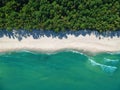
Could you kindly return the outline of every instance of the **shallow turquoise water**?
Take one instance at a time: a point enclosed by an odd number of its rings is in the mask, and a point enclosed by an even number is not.
[[[51,54],[40,53],[36,52],[22,51],[18,51],[14,52],[0,53],[0,90],[120,90],[120,53],[104,53],[93,55],[85,54],[77,52],[67,51],[63,51]]]

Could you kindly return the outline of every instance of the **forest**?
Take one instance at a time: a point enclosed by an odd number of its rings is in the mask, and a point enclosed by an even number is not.
[[[35,29],[38,30],[52,30],[56,32],[68,30],[76,31],[79,30],[96,30],[100,32],[107,31],[111,31],[120,30],[120,0],[0,0],[0,30],[6,29],[7,30],[20,30],[18,29],[31,30]]]

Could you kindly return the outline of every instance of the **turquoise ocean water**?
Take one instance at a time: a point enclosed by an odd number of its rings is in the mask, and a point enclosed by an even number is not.
[[[81,52],[71,51],[64,51],[53,53],[42,53],[26,51],[16,51],[14,52],[0,53],[0,90],[120,90],[120,53],[101,53],[92,55],[80,53]]]

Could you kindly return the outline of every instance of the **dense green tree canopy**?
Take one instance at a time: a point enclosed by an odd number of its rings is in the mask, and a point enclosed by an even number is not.
[[[102,31],[113,30],[119,30],[120,28],[120,0],[0,0],[0,29],[7,29],[9,30],[14,29],[18,30],[19,29],[27,29],[25,30],[34,29],[53,30],[57,32],[59,31],[70,30],[77,30],[86,29]]]

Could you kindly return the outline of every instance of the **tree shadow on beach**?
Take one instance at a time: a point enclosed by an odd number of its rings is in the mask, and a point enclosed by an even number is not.
[[[0,38],[4,37],[5,36],[9,38],[18,39],[20,42],[23,38],[32,37],[35,39],[40,39],[40,38],[45,36],[48,37],[56,38],[56,37],[60,39],[67,38],[68,35],[72,35],[76,37],[80,36],[84,36],[93,34],[94,35],[98,38],[100,39],[101,35],[103,37],[110,37],[111,38],[116,37],[120,37],[120,30],[116,31],[112,31],[99,33],[98,31],[89,30],[85,30],[73,31],[68,30],[64,32],[59,32],[57,33],[53,31],[47,30],[42,31],[44,30],[34,30],[30,31],[26,30],[16,30],[10,31],[4,30],[0,30]]]

